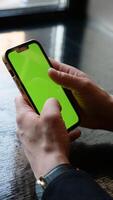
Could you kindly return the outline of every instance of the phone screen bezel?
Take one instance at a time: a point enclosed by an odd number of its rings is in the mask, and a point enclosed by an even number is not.
[[[24,92],[27,96],[34,109],[37,113],[38,114],[40,114],[37,108],[32,100],[32,99],[26,89],[24,85],[18,75],[10,60],[9,59],[8,54],[9,56],[9,52],[10,53],[18,49],[18,48],[22,48],[27,46],[33,43],[36,43],[40,48],[47,61],[49,65],[49,66],[53,68],[53,67],[44,50],[41,44],[36,40],[31,40],[29,41],[28,41],[12,48],[8,49],[5,54],[5,58],[13,71],[14,75],[18,80],[24,91]],[[76,105],[75,100],[72,94],[72,92],[67,89],[66,89],[61,86],[65,93],[65,94],[69,100],[73,108],[74,109],[78,116],[78,121],[77,123],[73,125],[69,128],[66,130],[70,131],[77,127],[79,125],[80,121],[80,119]],[[11,71],[9,71],[11,75],[12,77]]]

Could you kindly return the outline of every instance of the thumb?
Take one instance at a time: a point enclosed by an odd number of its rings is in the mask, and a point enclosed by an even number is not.
[[[43,116],[50,116],[59,115],[60,117],[61,113],[60,115],[61,107],[59,103],[56,99],[52,98],[49,98],[45,103],[42,110],[41,115],[41,116],[45,115]]]
[[[56,83],[61,85],[69,89],[75,89],[75,85],[77,90],[78,87],[79,88],[81,83],[79,77],[78,77],[75,75],[70,74],[56,70],[57,69],[50,68],[48,72],[49,75],[52,80],[56,82]]]

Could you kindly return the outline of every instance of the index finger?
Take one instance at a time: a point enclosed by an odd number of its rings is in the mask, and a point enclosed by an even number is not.
[[[19,97],[18,95],[15,99],[16,111],[18,113],[20,113],[22,111],[27,111],[25,110],[30,111],[33,109],[27,104],[27,103],[22,96],[21,94]]]
[[[59,71],[64,72],[71,75],[76,75],[78,73],[84,73],[82,72],[78,69],[75,67],[62,63],[60,63],[51,58],[50,57],[50,61],[52,65],[55,69]]]
[[[31,116],[35,117],[33,116],[39,117],[39,116],[33,109],[24,99],[21,95],[15,98],[16,112],[18,116],[23,114],[28,115],[26,114],[30,114],[30,116]]]
[[[31,106],[29,106],[22,96],[18,96],[18,98],[17,96],[15,100],[16,110],[16,119],[18,126],[20,126],[24,125],[24,127],[26,127],[30,124],[34,123],[34,119],[36,122],[38,118],[39,120],[39,115],[33,110]]]

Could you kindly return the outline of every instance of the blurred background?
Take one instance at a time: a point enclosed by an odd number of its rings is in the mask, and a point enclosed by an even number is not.
[[[98,84],[110,93],[113,94],[113,10],[113,0],[40,0],[1,0],[0,3],[0,199],[5,200],[15,199],[18,200],[28,200],[35,199],[34,182],[34,178],[28,163],[22,150],[21,145],[16,137],[15,109],[14,100],[19,93],[19,92],[2,61],[2,56],[7,48],[17,45],[30,39],[36,39],[42,44],[48,56],[62,62],[70,64],[89,74],[96,82]],[[106,189],[109,194],[113,196],[113,133],[106,131],[92,130],[81,128],[82,132],[80,139],[73,143],[72,150],[70,158],[74,166],[76,166],[90,173],[101,186]]]

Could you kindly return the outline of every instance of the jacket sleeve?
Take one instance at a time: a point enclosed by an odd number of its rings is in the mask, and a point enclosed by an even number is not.
[[[86,173],[82,171],[78,170],[71,169],[66,173],[54,179],[48,186],[45,191],[43,195],[42,200],[113,200],[113,198],[108,195],[90,176]]]

